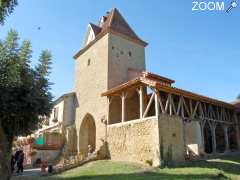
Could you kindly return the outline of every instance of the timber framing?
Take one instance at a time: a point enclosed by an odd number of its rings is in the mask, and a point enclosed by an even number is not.
[[[106,92],[101,95],[110,98],[113,96],[118,96],[122,98],[122,106],[123,110],[122,115],[122,121],[125,121],[125,114],[124,110],[126,106],[124,102],[128,91],[132,91],[134,89],[138,92],[139,96],[140,105],[139,110],[140,114],[139,117],[144,118],[148,117],[148,114],[153,103],[155,104],[155,115],[163,114],[176,115],[182,117],[184,121],[199,121],[203,126],[207,120],[213,129],[216,125],[216,123],[223,123],[227,125],[234,124],[238,124],[239,115],[237,113],[237,108],[232,104],[210,98],[187,91],[170,86],[164,84],[159,81],[156,81],[143,76],[137,78],[129,81],[125,83],[113,88]],[[147,103],[143,108],[143,89],[148,89],[146,88],[150,88],[152,92],[151,94],[147,95]]]

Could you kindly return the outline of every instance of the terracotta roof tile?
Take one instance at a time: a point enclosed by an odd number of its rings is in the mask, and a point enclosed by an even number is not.
[[[99,27],[93,24],[89,23],[92,27],[96,37],[93,41],[79,51],[74,55],[74,59],[77,59],[77,57],[87,50],[90,47],[98,40],[102,37],[108,32],[110,32],[116,35],[118,35],[126,39],[130,40],[143,46],[145,46],[148,44],[147,43],[140,39],[128,24],[121,14],[120,13],[115,7],[114,9],[109,12],[104,16],[103,15],[104,21],[102,25],[100,21]]]
[[[114,9],[109,12],[105,17],[107,18],[102,26],[102,31],[107,30],[105,29],[109,28],[115,31],[123,34],[137,40],[142,41],[136,34],[128,24],[121,14],[120,13],[115,7]]]
[[[93,31],[95,36],[96,36],[100,33],[102,29],[98,26],[94,24],[90,23],[90,25]]]

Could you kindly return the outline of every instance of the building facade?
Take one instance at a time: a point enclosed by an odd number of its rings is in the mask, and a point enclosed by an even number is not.
[[[156,166],[170,162],[182,162],[189,159],[203,157],[207,155],[237,151],[240,149],[239,127],[240,113],[239,109],[236,105],[224,102],[190,92],[174,87],[174,80],[147,72],[145,64],[145,48],[148,44],[140,39],[122,16],[116,8],[101,17],[98,25],[88,24],[82,47],[74,56],[75,62],[75,72],[74,93],[69,96],[75,99],[68,101],[64,100],[64,107],[67,103],[68,110],[64,110],[62,100],[58,102],[50,118],[52,121],[56,121],[55,114],[58,111],[62,118],[62,127],[73,127],[68,130],[64,128],[60,131],[67,137],[68,150],[66,154],[71,155],[77,153],[85,157],[89,155],[89,151],[94,152],[98,152],[104,145],[106,155],[113,160],[129,161],[147,163]],[[49,127],[38,131],[49,131]],[[56,122],[52,123],[53,129],[56,124]],[[56,110],[57,105],[60,110]]]
[[[24,164],[27,165],[39,165],[40,161],[45,161],[49,163],[57,162],[62,156],[65,157],[71,156],[77,154],[77,150],[75,145],[76,135],[75,118],[76,100],[75,93],[68,93],[63,95],[54,101],[53,106],[52,113],[51,111],[50,117],[44,117],[44,121],[41,126],[36,132],[32,134],[27,137],[19,137],[15,142],[13,151],[18,149],[22,149],[25,155],[25,159]]]
[[[140,162],[144,163],[149,162],[156,166],[161,165],[162,162],[167,161],[179,162],[191,158],[197,158],[206,154],[212,154],[229,152],[240,148],[239,135],[239,114],[236,106],[197,94],[173,87],[174,80],[150,73],[145,71],[145,48],[147,43],[140,39],[124,19],[117,9],[113,9],[101,18],[99,24],[95,25],[91,23],[88,26],[81,50],[74,56],[75,62],[75,89],[78,105],[76,112],[75,122],[77,131],[77,148],[79,153],[86,155],[88,150],[89,144],[96,152],[102,145],[106,141],[110,159]]]

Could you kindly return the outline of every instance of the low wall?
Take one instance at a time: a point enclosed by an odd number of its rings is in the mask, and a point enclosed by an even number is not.
[[[143,163],[152,162],[153,166],[158,166],[164,161],[179,162],[183,162],[185,158],[185,151],[183,133],[183,123],[182,119],[178,116],[171,116],[162,114],[158,117],[151,117],[139,120],[134,120],[122,123],[108,125],[108,140],[109,151],[111,159],[121,161],[127,161],[138,162]]]
[[[181,162],[185,160],[185,151],[183,133],[183,122],[181,117],[177,116],[172,116],[165,114],[161,114],[159,117],[159,133],[160,145],[159,143],[160,154],[162,160],[170,161]],[[162,153],[160,152],[163,151]]]
[[[147,119],[129,121],[127,122],[110,125],[108,125],[108,135],[107,140],[109,144],[109,150],[111,159],[121,161],[130,161],[135,162],[146,163],[146,161],[153,161],[156,157],[156,152],[157,142],[156,144],[157,136],[157,131],[153,130],[158,128],[157,127],[158,122],[156,117],[146,118]]]
[[[49,163],[53,162],[57,159],[60,154],[60,150],[36,150],[36,156],[35,154],[32,158],[32,164],[34,164],[39,157],[40,159],[45,161]]]
[[[188,154],[192,153],[197,156],[204,153],[204,148],[202,140],[201,131],[201,129],[199,121],[192,121],[187,123],[186,124],[185,126],[186,130],[186,144],[188,148]]]

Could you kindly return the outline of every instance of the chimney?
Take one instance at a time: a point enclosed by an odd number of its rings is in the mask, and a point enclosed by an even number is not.
[[[106,16],[102,16],[100,20],[99,27],[102,27],[105,22],[107,19],[107,17]]]

